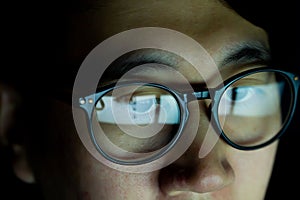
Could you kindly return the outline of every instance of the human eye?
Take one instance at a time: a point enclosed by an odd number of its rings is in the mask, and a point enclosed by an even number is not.
[[[167,123],[174,124],[178,122],[179,116],[179,111],[176,99],[171,94],[166,91],[162,89],[151,86],[143,86],[137,88],[123,87],[109,93],[101,97],[97,103],[96,108],[98,117],[98,121],[110,123],[123,124],[134,125],[132,124],[141,125],[147,125],[153,123],[156,121],[162,124]],[[100,109],[98,108],[103,107]]]
[[[99,124],[102,128],[108,138],[116,145],[121,148],[136,152],[147,152],[161,147],[170,142],[176,132],[180,122],[180,108],[175,97],[172,94],[165,90],[154,86],[146,86],[144,85],[139,87],[124,87],[116,88],[112,91],[102,96],[98,101],[95,108],[95,116]]]
[[[237,144],[245,146],[251,146],[261,144],[275,136],[282,127],[290,111],[290,105],[292,101],[291,90],[288,81],[288,79],[278,72],[261,71],[251,74],[234,81],[221,92],[223,92],[219,100],[218,109],[218,119],[224,133],[232,141]]]
[[[225,97],[228,102],[240,103],[244,103],[250,100],[255,101],[259,100],[259,98],[264,96],[265,94],[265,93],[262,87],[256,86],[239,86],[237,87],[233,87],[228,89],[225,94]]]
[[[157,117],[161,117],[165,113],[159,112],[160,104],[160,100],[164,94],[160,90],[150,87],[144,86],[138,88],[134,90],[129,90],[121,95],[117,93],[117,97],[113,97],[112,104],[113,104],[113,108],[112,112],[119,116],[122,115],[123,117],[119,117],[119,123],[126,124],[147,125],[152,123]]]
[[[128,92],[124,92],[120,95],[118,95],[114,97],[114,101],[118,104],[123,104],[127,106],[130,112],[132,112],[138,114],[144,114],[151,111],[151,110],[160,105],[160,100],[162,96],[166,95],[164,91],[163,90],[152,87],[144,86],[146,87],[140,87],[135,90],[133,90],[129,89]]]
[[[225,115],[248,116],[266,116],[278,111],[278,108],[280,100],[280,93],[281,87],[279,83],[271,81],[271,82],[267,81],[264,79],[246,79],[246,78],[237,81],[227,88],[223,94],[220,100],[220,109],[219,114]]]

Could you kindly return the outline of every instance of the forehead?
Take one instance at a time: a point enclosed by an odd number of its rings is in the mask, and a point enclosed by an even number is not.
[[[74,9],[70,18],[71,23],[69,31],[68,52],[72,59],[80,57],[82,61],[82,55],[87,55],[90,50],[105,39],[120,32],[134,28],[141,27],[159,27],[168,28],[179,31],[193,38],[210,51],[214,51],[220,47],[225,45],[224,42],[244,39],[244,37],[265,37],[262,31],[237,15],[236,13],[222,2],[215,0],[165,0],[161,1],[153,0],[113,0],[109,1],[91,0],[79,5],[80,9]]]
[[[92,29],[95,37],[101,37],[106,38],[110,36],[126,30],[138,27],[153,26],[168,28],[180,31],[186,34],[194,35],[203,32],[210,33],[215,31],[216,27],[219,29],[230,25],[234,20],[239,21],[241,19],[229,17],[235,12],[223,4],[216,0],[164,0],[162,1],[146,0],[141,1],[137,0],[123,0],[101,1],[92,0],[84,5],[79,4],[71,17],[72,25],[82,27],[77,29],[78,32],[85,32]]]

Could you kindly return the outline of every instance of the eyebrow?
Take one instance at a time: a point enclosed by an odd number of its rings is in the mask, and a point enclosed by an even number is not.
[[[154,49],[145,49],[141,50],[138,50],[128,56],[124,57],[126,58],[121,58],[122,66],[122,67],[126,69],[126,67],[136,66],[148,63],[153,63],[164,64],[170,66],[175,67],[182,58],[174,53],[162,50]]]
[[[248,42],[243,42],[232,45],[228,47],[228,46],[224,47],[221,51],[221,54],[225,55],[221,61],[220,66],[226,66],[231,64],[238,65],[247,64],[253,62],[255,62],[270,63],[271,59],[271,54],[269,49],[262,43],[258,41],[246,41]]]
[[[111,79],[117,79],[130,70],[135,67],[143,64],[150,63],[154,63],[167,65],[174,68],[178,68],[180,61],[185,59],[171,52],[155,49],[139,49],[141,50],[136,50],[120,57],[112,63],[111,63],[103,77],[105,80],[108,76]],[[238,66],[253,63],[259,62],[267,64],[271,61],[271,55],[269,50],[262,42],[256,41],[245,41],[223,47],[217,54],[219,54],[221,58],[218,64],[220,68],[230,65],[234,65]]]
[[[183,59],[179,56],[171,52],[169,52],[162,50],[156,49],[146,48],[144,49],[136,50],[128,53],[120,57],[111,63],[107,69],[106,70],[102,77],[104,82],[107,79],[118,79],[127,72],[137,66],[149,63],[153,63],[162,64],[176,68],[178,67],[178,62]],[[150,68],[154,69],[155,65],[154,65]]]

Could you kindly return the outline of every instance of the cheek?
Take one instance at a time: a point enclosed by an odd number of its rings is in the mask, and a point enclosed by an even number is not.
[[[57,104],[52,114],[50,127],[52,127],[50,132],[53,134],[47,134],[49,138],[48,142],[51,142],[52,146],[56,146],[57,151],[47,151],[52,153],[46,156],[47,163],[51,163],[53,174],[50,179],[47,175],[51,172],[45,172],[43,184],[50,181],[54,184],[46,187],[47,196],[52,196],[48,193],[54,193],[57,189],[61,190],[60,195],[71,197],[66,199],[80,199],[84,200],[95,199],[107,200],[130,199],[149,199],[149,198],[159,194],[158,179],[158,172],[154,172],[145,174],[132,174],[120,172],[112,169],[104,165],[93,157],[88,151],[83,144],[77,133],[73,123],[73,119],[71,114],[71,110],[68,106]],[[52,157],[56,159],[48,160]],[[45,167],[40,169],[44,171]]]
[[[266,191],[272,170],[274,162],[278,142],[274,142],[274,143],[264,148],[254,151],[244,152],[246,151],[239,151],[234,149],[230,149],[230,155],[228,156],[234,170],[236,180],[234,184],[237,193],[245,193],[248,197],[250,193],[251,194],[263,195]],[[253,199],[259,199],[257,197]]]
[[[121,172],[112,169],[102,164],[90,156],[88,152],[83,152],[82,156],[82,162],[78,166],[80,177],[80,189],[81,193],[91,196],[96,199],[101,199],[105,200],[112,199],[147,199],[152,198],[159,194],[158,185],[158,172],[154,172],[145,174],[133,174]]]

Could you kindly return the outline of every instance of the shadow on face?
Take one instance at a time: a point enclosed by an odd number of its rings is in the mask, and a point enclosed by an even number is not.
[[[96,160],[85,148],[78,137],[73,120],[71,106],[51,98],[39,103],[38,108],[35,103],[21,104],[27,106],[26,113],[22,113],[22,118],[26,119],[24,126],[28,127],[29,137],[24,141],[27,145],[24,151],[28,154],[24,162],[28,160],[33,172],[28,168],[27,172],[40,184],[46,200],[47,199],[173,199],[263,199],[267,186],[272,168],[273,160],[276,149],[276,143],[263,149],[252,152],[245,152],[236,150],[219,140],[212,151],[204,158],[200,159],[198,155],[204,133],[214,135],[219,134],[212,130],[207,132],[210,119],[209,103],[201,101],[191,104],[190,109],[197,108],[201,110],[200,120],[194,120],[192,113],[189,123],[199,126],[195,140],[190,147],[180,158],[170,165],[160,170],[143,174],[134,174],[117,171],[106,166]],[[90,1],[81,9],[72,8],[68,11],[67,24],[64,30],[63,50],[55,53],[68,64],[80,63],[87,54],[98,44],[112,35],[137,27],[160,27],[172,29],[183,33],[191,37],[204,47],[216,63],[223,77],[228,77],[246,69],[265,66],[268,62],[265,55],[268,50],[268,43],[266,33],[242,18],[222,2],[205,0],[197,1],[134,1]],[[203,78],[189,70],[187,63],[181,62],[174,63],[190,82],[203,83]],[[214,72],[206,66],[196,70],[204,71],[203,75],[213,79]],[[115,136],[114,140],[120,142],[119,133],[110,127],[106,131],[112,131]],[[155,61],[159,63],[164,63],[165,56],[158,54]],[[67,74],[68,70],[53,70],[60,77]],[[159,142],[152,141],[148,148],[159,146]],[[167,71],[158,71],[158,74],[168,75]],[[38,110],[37,114],[33,114],[34,106]],[[142,76],[151,77],[149,73]],[[19,167],[16,171],[23,169]],[[111,81],[108,76],[107,81]],[[127,145],[126,141],[122,145]]]

